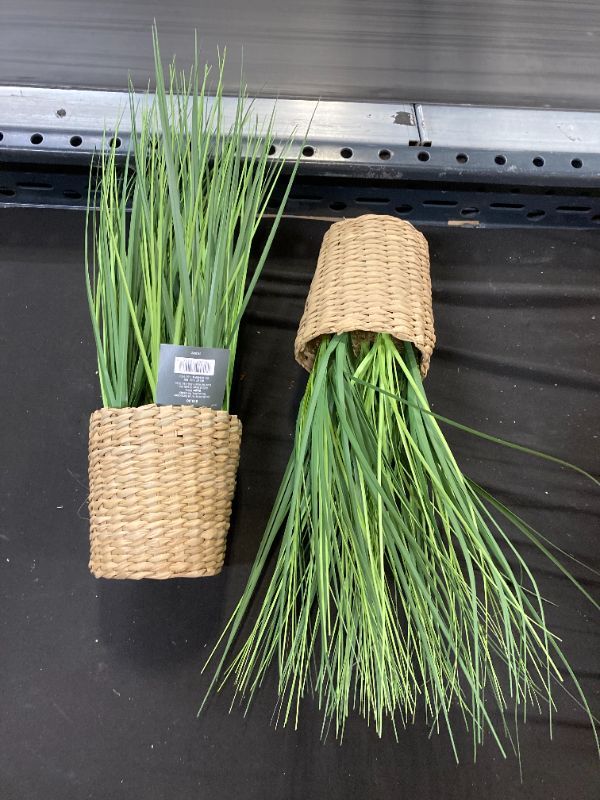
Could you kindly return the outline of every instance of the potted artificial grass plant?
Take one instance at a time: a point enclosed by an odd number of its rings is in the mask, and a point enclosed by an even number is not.
[[[215,90],[208,96],[210,70],[199,66],[197,52],[190,74],[178,73],[173,62],[166,84],[154,30],[156,92],[137,108],[133,91],[130,96],[131,144],[124,163],[118,158],[116,134],[95,160],[88,206],[88,225],[92,230],[92,255],[86,251],[87,292],[97,351],[103,408],[91,415],[89,446],[90,569],[97,577],[116,578],[198,577],[217,574],[222,569],[239,457],[241,422],[229,409],[240,320],[266,258],[291,187],[295,166],[252,275],[248,281],[251,245],[281,171],[291,140],[284,142],[274,160],[273,119],[261,126],[253,117],[252,106],[241,88],[231,123],[226,126],[223,92],[223,66],[220,62]]]
[[[222,648],[209,692],[232,680],[236,694],[246,707],[260,687],[270,666],[276,669],[276,720],[297,725],[301,702],[313,694],[323,714],[323,728],[341,738],[349,715],[356,710],[382,734],[386,720],[395,734],[422,710],[433,732],[445,726],[456,755],[453,707],[471,733],[474,753],[488,733],[504,753],[503,734],[518,750],[518,739],[506,719],[525,718],[528,707],[547,707],[552,718],[554,687],[568,676],[596,734],[595,723],[584,694],[558,639],[546,623],[545,602],[530,568],[510,538],[507,527],[516,529],[557,567],[598,607],[552,552],[552,547],[541,535],[462,472],[438,424],[439,417],[430,411],[423,384],[435,343],[427,240],[406,221],[386,216],[368,215],[335,223],[326,234],[296,340],[296,359],[311,372],[297,420],[294,448],[246,588],[211,658]],[[267,574],[266,588],[248,621],[259,586]]]

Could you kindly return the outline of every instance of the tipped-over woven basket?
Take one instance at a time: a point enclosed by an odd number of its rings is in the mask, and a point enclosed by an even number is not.
[[[365,215],[335,223],[325,235],[295,342],[295,359],[309,371],[312,367],[319,341],[323,336],[347,332],[365,334],[388,333],[400,341],[412,342],[421,353],[421,373],[426,376],[435,341],[432,307],[429,257],[427,239],[408,222],[387,215]]]
[[[220,572],[223,564],[240,452],[241,424],[236,416],[206,408],[147,405],[136,408],[105,408],[94,412],[90,418],[89,452],[90,569],[96,577],[141,579],[210,576]]]

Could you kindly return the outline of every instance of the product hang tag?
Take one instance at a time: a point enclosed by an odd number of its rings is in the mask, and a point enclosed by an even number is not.
[[[156,390],[156,405],[185,405],[210,407],[217,410],[222,408],[229,362],[229,349],[205,348],[160,344],[158,380]]]

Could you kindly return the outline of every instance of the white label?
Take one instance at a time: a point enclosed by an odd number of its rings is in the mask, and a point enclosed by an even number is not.
[[[183,374],[214,376],[215,372],[215,359],[210,359],[183,357],[176,357],[174,361],[174,373]]]

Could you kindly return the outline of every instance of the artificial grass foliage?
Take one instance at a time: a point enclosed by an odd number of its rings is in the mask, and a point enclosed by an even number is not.
[[[198,48],[190,73],[179,72],[173,62],[165,85],[156,30],[153,31],[156,93],[138,107],[133,89],[130,94],[131,145],[124,164],[119,158],[116,132],[93,161],[87,221],[93,235],[92,253],[86,252],[88,297],[98,355],[98,366],[103,405],[117,408],[155,402],[160,343],[230,349],[224,408],[228,409],[240,320],[266,259],[286,203],[298,163],[297,159],[251,278],[248,273],[251,246],[289,152],[291,141],[279,142],[278,158],[269,157],[273,144],[273,117],[264,126],[257,121],[244,89],[240,88],[233,122],[226,124],[223,100],[223,59],[212,87],[210,67],[200,66]]]
[[[453,708],[458,708],[471,735],[474,754],[489,733],[504,754],[507,739],[518,750],[518,738],[512,723],[530,707],[552,709],[555,686],[567,674],[596,731],[588,703],[556,637],[546,625],[545,604],[532,573],[507,534],[504,523],[514,526],[583,590],[561,564],[544,538],[462,473],[427,402],[413,345],[398,343],[382,333],[354,348],[349,333],[322,340],[298,415],[294,449],[244,593],[210,659],[219,659],[208,693],[231,680],[238,700],[249,705],[271,666],[277,670],[276,721],[297,724],[301,700],[314,695],[323,715],[323,731],[342,737],[349,714],[356,710],[382,734],[387,720],[394,730],[415,720],[421,710],[432,730],[447,729],[456,757]],[[255,620],[242,628],[271,558],[275,564]]]

